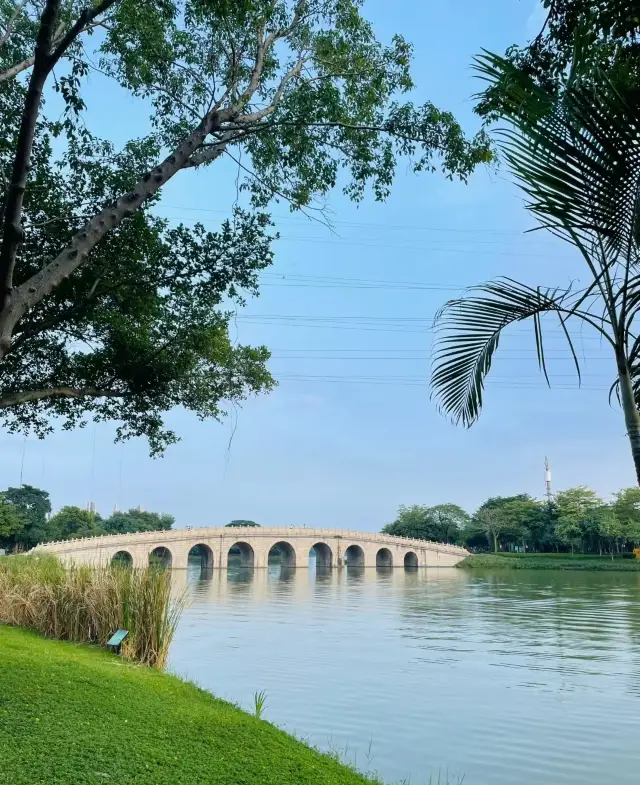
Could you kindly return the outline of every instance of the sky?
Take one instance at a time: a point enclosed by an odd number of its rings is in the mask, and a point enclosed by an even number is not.
[[[549,389],[536,368],[534,335],[526,325],[513,328],[501,345],[488,382],[483,413],[471,430],[455,427],[437,411],[429,396],[431,320],[438,307],[465,288],[502,274],[533,284],[562,286],[578,279],[583,271],[573,249],[538,232],[524,234],[534,225],[505,169],[477,171],[466,186],[432,174],[412,175],[401,163],[390,199],[352,204],[337,190],[328,201],[334,233],[279,204],[272,211],[281,239],[275,244],[275,265],[262,276],[260,297],[249,301],[232,326],[232,337],[243,343],[264,344],[272,350],[270,369],[280,384],[275,391],[231,410],[223,423],[203,422],[183,410],[170,411],[166,419],[182,438],[159,459],[151,459],[144,439],[114,445],[114,426],[103,423],[72,432],[58,431],[43,441],[0,433],[0,488],[25,482],[49,490],[54,507],[95,501],[101,514],[134,506],[174,514],[177,526],[219,526],[239,517],[270,526],[300,525],[375,530],[393,520],[399,505],[457,503],[471,512],[489,496],[544,492],[544,458],[549,456],[555,490],[585,483],[606,497],[635,480],[621,411],[608,403],[608,388],[616,368],[597,338],[574,327],[584,372],[580,390],[557,328],[547,333],[553,387]],[[469,134],[478,128],[471,95],[479,89],[471,70],[471,58],[483,48],[499,52],[536,34],[542,21],[539,7],[530,0],[492,0],[488,3],[402,0],[368,0],[364,10],[382,41],[399,32],[414,44],[415,102],[427,100],[454,112]],[[166,188],[159,211],[173,221],[215,227],[229,214],[235,197],[235,167],[229,162],[181,175]],[[134,119],[145,119],[133,101],[95,81],[88,94],[91,117],[112,140],[124,142]]]

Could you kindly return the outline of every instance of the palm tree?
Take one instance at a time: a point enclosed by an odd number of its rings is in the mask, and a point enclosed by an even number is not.
[[[600,335],[609,346],[617,367],[610,395],[615,392],[622,407],[639,485],[640,481],[640,331],[638,325],[640,306],[640,93],[635,80],[621,68],[606,74],[575,65],[560,95],[551,96],[499,56],[487,53],[476,59],[476,68],[484,79],[504,90],[507,99],[501,111],[509,126],[498,133],[498,144],[527,200],[527,206],[541,227],[571,243],[579,252],[587,269],[586,286],[562,288],[531,287],[507,277],[472,288],[464,297],[447,302],[436,316],[436,340],[432,378],[432,393],[442,411],[468,427],[478,418],[483,402],[484,383],[504,330],[514,323],[531,319],[539,365],[548,382],[543,335],[543,317],[557,319],[566,339],[579,377],[580,367],[568,327],[577,320]]]

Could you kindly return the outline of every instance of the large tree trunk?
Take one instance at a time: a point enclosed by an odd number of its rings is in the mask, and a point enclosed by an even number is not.
[[[640,485],[640,414],[636,405],[630,374],[626,366],[619,373],[620,397],[624,413],[627,432],[635,467],[638,484]]]

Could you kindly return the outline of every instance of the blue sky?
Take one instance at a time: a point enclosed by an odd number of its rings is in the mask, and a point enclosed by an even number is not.
[[[522,234],[533,225],[506,171],[479,171],[466,186],[435,175],[414,176],[401,165],[391,198],[382,205],[369,200],[356,207],[336,191],[328,202],[338,236],[277,204],[273,211],[282,238],[276,245],[276,265],[264,276],[261,295],[239,313],[233,336],[246,343],[265,343],[272,351],[271,370],[281,383],[271,395],[252,400],[222,423],[203,423],[181,410],[167,416],[183,439],[160,460],[150,460],[144,440],[114,446],[112,426],[102,424],[71,433],[58,432],[44,441],[0,434],[0,486],[19,484],[23,464],[23,481],[49,489],[55,507],[94,500],[106,515],[117,504],[173,513],[179,525],[221,525],[233,518],[249,518],[265,525],[301,524],[375,530],[393,518],[399,504],[454,502],[472,510],[488,496],[526,492],[542,495],[544,455],[551,459],[555,489],[586,483],[605,496],[635,481],[621,413],[607,404],[607,390],[615,367],[598,340],[587,333],[576,340],[586,365],[582,389],[578,390],[559,333],[551,329],[547,338],[555,383],[550,391],[536,370],[533,335],[526,327],[516,328],[503,343],[487,389],[486,406],[478,424],[468,431],[450,425],[429,399],[430,319],[441,304],[464,287],[503,274],[537,284],[565,285],[583,273],[573,250],[539,233]],[[382,40],[399,31],[415,44],[415,101],[429,100],[454,112],[470,133],[477,127],[470,97],[478,88],[471,75],[470,58],[483,47],[498,52],[538,31],[540,12],[530,0],[493,0],[488,4],[372,0],[364,6]],[[160,209],[173,220],[215,226],[229,213],[235,194],[233,165],[222,164],[200,173],[186,173],[168,186]],[[95,83],[89,96],[92,119],[103,123],[104,134],[119,142],[127,137],[120,118],[143,117],[133,102]]]

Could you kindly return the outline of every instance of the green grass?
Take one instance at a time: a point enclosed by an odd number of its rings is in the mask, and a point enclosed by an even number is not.
[[[499,553],[497,554],[483,554],[471,555],[457,566],[464,569],[525,569],[548,570],[616,571],[625,572],[640,572],[640,560],[616,558],[612,560],[610,556],[573,554],[541,553],[524,554],[518,553]]]
[[[46,639],[26,630],[0,626],[0,784],[5,785],[252,785],[364,785],[372,782],[334,759],[311,748],[268,723],[258,719],[180,679],[143,666],[134,665],[95,647]]]

